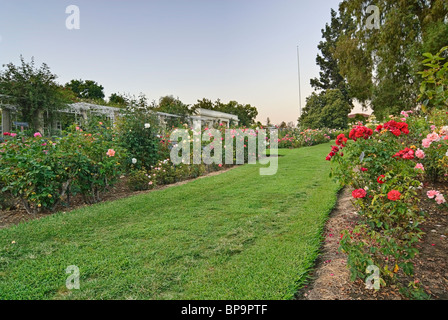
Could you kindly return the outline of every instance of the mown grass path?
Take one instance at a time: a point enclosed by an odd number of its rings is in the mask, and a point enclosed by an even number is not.
[[[338,187],[329,177],[329,163],[324,161],[329,145],[324,145],[293,150],[280,150],[278,174],[271,176],[259,176],[259,165],[245,165],[216,176],[196,180],[187,184],[111,202],[103,203],[66,213],[60,213],[38,220],[0,230],[0,299],[261,299],[291,299],[313,264],[321,243],[321,232],[329,213],[336,203]],[[80,271],[80,290],[66,289],[66,267],[76,265]]]

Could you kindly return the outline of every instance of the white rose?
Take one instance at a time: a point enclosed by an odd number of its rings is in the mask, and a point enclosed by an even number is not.
[[[150,128],[150,124],[149,123],[145,123],[145,126],[144,124],[145,129],[146,129]]]
[[[135,158],[132,159],[132,164],[136,164],[137,163],[137,159]]]

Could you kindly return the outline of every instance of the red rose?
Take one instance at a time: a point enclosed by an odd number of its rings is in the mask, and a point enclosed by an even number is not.
[[[368,169],[366,168],[361,168],[361,171],[364,172],[368,171]]]
[[[406,135],[409,134],[408,125],[407,123],[403,122],[397,122],[392,120],[384,124],[384,129],[385,129],[391,132],[396,136],[400,136],[401,134],[402,133]]]
[[[392,201],[396,201],[400,200],[401,196],[401,193],[400,192],[396,190],[393,190],[388,193],[388,199]]]
[[[352,192],[352,196],[356,199],[361,198],[365,198],[367,194],[365,190],[363,189],[357,189]]]
[[[339,147],[337,146],[332,146],[331,149],[332,147],[332,152],[336,153],[339,152]]]
[[[339,134],[341,135],[338,135],[336,140],[336,144],[339,146],[345,147],[346,143],[348,140],[345,136],[344,134]]]
[[[385,182],[385,177],[386,176],[382,175],[377,178],[377,182],[380,184],[384,184]]]

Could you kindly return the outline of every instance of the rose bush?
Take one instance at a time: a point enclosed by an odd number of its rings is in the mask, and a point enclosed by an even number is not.
[[[444,164],[448,161],[447,147],[443,134],[447,128],[430,126],[431,120],[414,114],[410,111],[392,118],[382,125],[378,125],[374,131],[360,123],[352,128],[348,138],[342,134],[337,137],[336,142],[326,160],[333,162],[332,174],[344,185],[354,189],[352,194],[354,203],[358,210],[359,220],[354,230],[346,230],[341,236],[340,249],[348,254],[348,263],[353,279],[367,277],[366,268],[372,264],[380,268],[382,286],[388,283],[397,283],[400,275],[413,276],[412,260],[418,252],[416,244],[421,238],[423,234],[419,227],[424,220],[419,204],[422,194],[422,182],[433,174],[438,179],[446,179]],[[445,205],[445,198],[436,191],[430,194],[438,204]]]
[[[94,133],[89,133],[78,127],[73,127],[61,137],[49,139],[37,132],[30,137],[20,134],[10,134],[0,146],[0,176],[2,191],[11,195],[20,201],[28,213],[35,213],[44,209],[52,210],[62,201],[70,202],[70,195],[81,193],[87,203],[99,202],[102,192],[111,187],[121,172],[120,158],[126,153],[115,142],[114,134],[110,128],[100,128]]]

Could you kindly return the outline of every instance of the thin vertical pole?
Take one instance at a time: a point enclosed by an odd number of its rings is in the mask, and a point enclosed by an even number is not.
[[[301,89],[301,84],[300,67],[300,61],[299,46],[297,46],[297,50],[298,68],[298,73],[299,91],[299,118],[302,114],[302,106]]]

